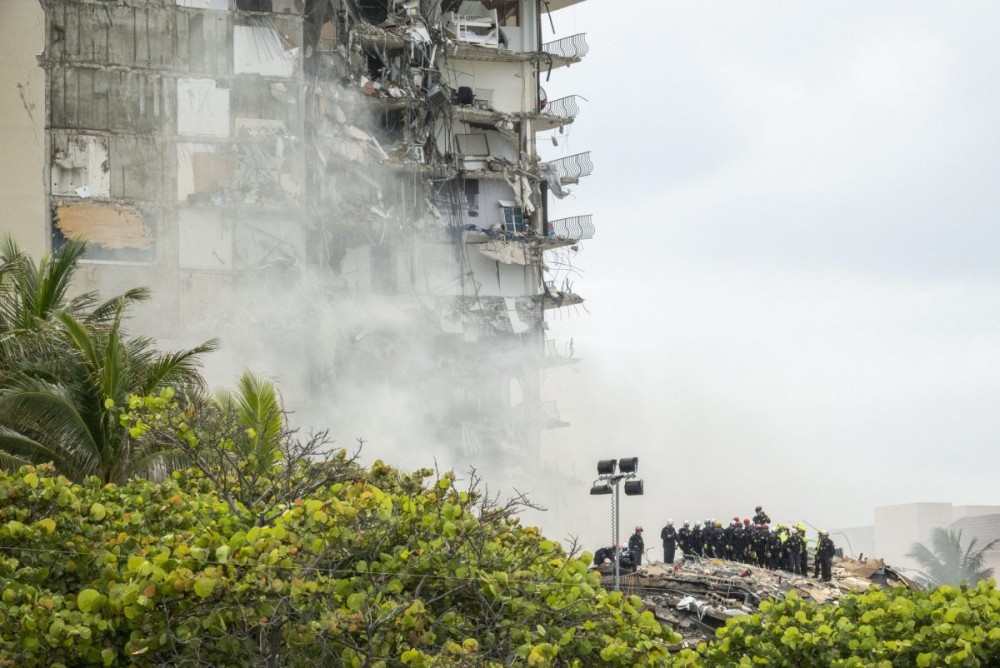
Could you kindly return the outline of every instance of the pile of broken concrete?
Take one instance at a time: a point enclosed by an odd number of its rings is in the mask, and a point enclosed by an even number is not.
[[[671,565],[655,562],[640,567],[635,573],[621,574],[621,589],[641,596],[660,621],[681,634],[683,641],[679,648],[695,646],[700,642],[712,639],[716,630],[732,617],[756,612],[762,600],[782,598],[790,591],[795,591],[799,597],[819,603],[834,603],[848,592],[864,591],[873,586],[902,586],[919,590],[918,584],[906,578],[877,559],[856,560],[848,558],[834,558],[831,582],[826,582],[780,570],[774,571],[741,563],[717,559],[705,559],[681,562]],[[605,587],[612,588],[614,583],[613,565],[599,567]]]

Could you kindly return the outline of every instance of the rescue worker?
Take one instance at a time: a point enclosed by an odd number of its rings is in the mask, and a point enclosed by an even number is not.
[[[606,561],[613,561],[614,557],[614,548],[612,545],[607,547],[599,548],[596,552],[594,558],[594,566],[602,566]]]
[[[726,560],[735,560],[737,553],[738,534],[742,525],[741,525],[738,518],[734,517],[724,531],[725,553]]]
[[[804,538],[799,531],[798,527],[794,527],[790,536],[786,542],[789,558],[789,569],[794,574],[800,574],[802,563],[801,558],[803,553],[805,552],[806,546]]]
[[[766,567],[767,542],[768,542],[767,533],[764,525],[756,523],[751,540],[752,546],[752,562],[759,567]]]
[[[641,565],[642,558],[644,551],[644,543],[642,533],[644,530],[642,526],[638,525],[635,528],[635,533],[629,538],[628,545],[628,550],[631,555],[634,566],[637,567]]]
[[[689,555],[692,553],[691,542],[691,537],[690,522],[685,521],[682,526],[677,532],[677,542],[682,554],[682,559],[685,555]]]
[[[740,561],[743,563],[751,563],[751,559],[750,555],[752,551],[751,542],[753,531],[748,518],[744,518],[741,531],[741,540]]]
[[[666,524],[661,531],[661,538],[663,547],[664,555],[663,559],[665,564],[673,564],[675,555],[675,550],[677,542],[677,532],[673,525],[673,520],[668,520]]]
[[[767,567],[771,570],[778,570],[782,545],[781,539],[779,534],[775,532],[771,532],[767,524],[763,526],[767,537]]]
[[[771,521],[769,517],[763,510],[762,506],[759,505],[755,507],[755,514],[752,520],[755,525],[761,524],[762,525],[769,525]]]
[[[802,542],[801,561],[799,573],[804,577],[808,577],[808,541],[806,527],[801,523],[795,526],[798,530]]]
[[[702,530],[701,525],[696,522],[691,531],[691,548],[693,553],[699,557],[703,556]]]
[[[826,582],[830,582],[832,578],[831,572],[832,560],[836,549],[834,544],[825,531],[819,530],[819,541],[817,545],[815,558],[817,572],[821,571],[822,574],[821,581]]]

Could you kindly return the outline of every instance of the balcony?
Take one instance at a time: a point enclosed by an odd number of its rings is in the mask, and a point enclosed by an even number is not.
[[[554,170],[563,184],[572,183],[576,183],[581,178],[590,175],[593,171],[594,166],[590,158],[590,151],[568,156],[552,161],[540,164],[542,172]]]
[[[580,111],[578,99],[585,99],[580,96],[572,95],[546,102],[542,108],[534,128],[538,132],[552,129],[572,123]]]
[[[550,234],[554,234],[557,237],[578,240],[592,239],[596,231],[592,221],[592,215],[586,215],[569,217],[550,221],[548,225]]]
[[[565,282],[561,288],[556,286],[554,282],[547,280],[544,284],[544,290],[543,294],[539,296],[543,309],[549,309],[560,308],[582,304],[585,300],[580,296],[572,291],[572,286]]]
[[[585,33],[581,33],[543,44],[541,51],[549,56],[549,63],[551,68],[567,66],[581,61],[589,50]]]

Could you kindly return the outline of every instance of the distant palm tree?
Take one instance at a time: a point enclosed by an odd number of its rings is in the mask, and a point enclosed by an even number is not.
[[[958,585],[964,583],[974,587],[979,581],[992,578],[994,569],[985,566],[985,553],[991,550],[1000,543],[1000,539],[993,540],[980,549],[976,549],[977,538],[972,538],[963,550],[961,538],[962,532],[936,527],[931,534],[931,549],[919,542],[913,544],[906,556],[915,560],[921,567],[921,576],[933,585]]]

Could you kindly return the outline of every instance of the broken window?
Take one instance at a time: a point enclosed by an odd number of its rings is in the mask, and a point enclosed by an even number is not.
[[[512,233],[523,233],[525,229],[522,207],[513,206],[500,206],[502,226],[505,232]]]
[[[244,11],[267,12],[272,12],[272,0],[236,0],[236,9]]]
[[[457,134],[456,139],[460,153],[467,156],[489,156],[490,154],[487,138],[485,134]]]
[[[475,217],[479,215],[479,200],[480,184],[478,180],[469,179],[464,181],[464,190],[467,212],[469,216]]]

